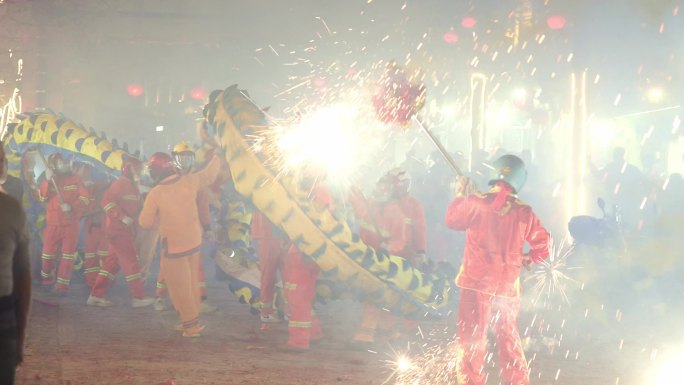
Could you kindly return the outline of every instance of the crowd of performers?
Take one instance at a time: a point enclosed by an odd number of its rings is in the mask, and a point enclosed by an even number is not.
[[[90,289],[87,306],[108,307],[114,305],[107,295],[120,269],[130,289],[131,306],[165,309],[167,295],[180,319],[175,328],[185,337],[199,337],[205,329],[199,314],[215,310],[201,300],[206,297],[201,249],[203,241],[216,241],[212,224],[211,204],[225,184],[227,166],[218,148],[207,150],[201,165],[189,143],[178,143],[171,153],[154,153],[145,164],[130,157],[123,162],[121,176],[112,183],[96,182],[91,174],[92,170],[86,163],[71,164],[58,153],[48,156],[46,173],[37,176],[36,193],[45,206],[45,222],[40,269],[40,286],[56,296],[68,296],[75,263],[78,259],[79,236],[83,232],[83,269],[85,282]],[[549,235],[530,208],[516,198],[526,179],[527,172],[521,158],[506,154],[494,162],[489,191],[480,194],[471,178],[461,177],[456,182],[456,196],[446,209],[446,226],[467,233],[462,267],[455,281],[460,290],[458,336],[465,351],[457,372],[474,384],[484,384],[484,363],[488,325],[493,318],[502,373],[507,383],[526,384],[529,379],[516,322],[520,301],[519,274],[523,266],[544,260],[548,255]],[[255,211],[252,216],[251,236],[257,246],[260,274],[260,321],[264,330],[274,323],[287,321],[289,337],[286,349],[306,352],[312,342],[323,338],[320,322],[313,311],[319,267],[305,255],[264,215]],[[426,221],[422,204],[410,194],[410,176],[403,169],[391,169],[378,180],[368,197],[354,188],[346,199],[353,211],[355,225],[362,240],[369,246],[404,258],[417,268],[431,269],[426,254]],[[351,343],[364,349],[375,343],[376,333],[386,333],[388,339],[399,333],[411,333],[417,326],[416,322],[391,314],[369,302],[363,304],[362,317]],[[158,233],[160,264],[156,296],[148,295],[144,285],[150,261],[140,259],[136,236],[145,231]],[[303,176],[299,183],[310,190],[312,199],[318,207],[336,213],[335,200],[323,178]],[[278,281],[282,281],[285,306],[280,312],[275,301]],[[522,253],[525,242],[531,246],[529,254]]]

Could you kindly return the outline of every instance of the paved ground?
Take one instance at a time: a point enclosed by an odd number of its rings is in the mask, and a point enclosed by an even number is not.
[[[85,307],[86,293],[83,286],[75,285],[71,298],[56,299],[38,292],[33,305],[25,364],[20,370],[18,384],[32,385],[125,384],[155,385],[300,384],[381,384],[392,375],[394,351],[403,351],[407,345],[406,341],[393,345],[379,344],[375,353],[350,349],[347,344],[358,321],[360,305],[348,302],[334,302],[318,307],[327,337],[307,353],[291,353],[279,350],[287,338],[284,326],[266,332],[260,331],[258,320],[216,282],[210,289],[210,301],[219,307],[216,313],[204,317],[208,329],[200,339],[185,339],[172,329],[177,319],[172,311],[157,312],[151,308],[133,309],[129,307],[126,290],[118,286],[112,295],[118,306],[106,309]],[[536,311],[526,306],[521,315],[521,331],[531,337],[526,342],[527,358],[532,361],[532,383],[562,385],[661,385],[641,380],[647,369],[677,345],[676,327],[666,328],[671,322],[658,323],[657,307],[643,307],[643,312],[622,312],[598,305],[587,313],[580,304],[569,309]],[[446,326],[454,321],[442,321],[422,324],[423,339],[415,338],[414,353],[447,339],[454,331]],[[639,329],[630,327],[630,319],[644,321],[651,326]],[[489,384],[499,384],[496,372],[492,369]]]

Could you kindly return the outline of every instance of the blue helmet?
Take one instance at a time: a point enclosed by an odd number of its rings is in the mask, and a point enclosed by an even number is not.
[[[508,154],[500,157],[492,163],[492,171],[489,184],[493,185],[497,182],[501,181],[505,182],[511,186],[516,194],[521,190],[525,183],[527,178],[527,171],[524,162],[518,157],[514,155]]]

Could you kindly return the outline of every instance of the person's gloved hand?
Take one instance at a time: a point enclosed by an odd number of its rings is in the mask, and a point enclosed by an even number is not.
[[[523,257],[523,266],[524,266],[526,270],[531,271],[531,266],[533,262],[532,258],[528,255],[530,254],[525,254]]]
[[[67,213],[72,211],[72,206],[70,204],[66,203],[62,203],[61,205],[60,203],[60,207],[63,212]]]
[[[475,182],[469,178],[464,176],[460,176],[456,182],[455,192],[457,197],[463,197],[468,196],[478,191]]]
[[[129,227],[133,225],[134,223],[134,219],[130,217],[126,216],[121,219],[121,220],[125,225]]]

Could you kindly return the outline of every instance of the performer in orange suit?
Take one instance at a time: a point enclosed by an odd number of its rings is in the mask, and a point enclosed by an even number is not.
[[[204,327],[200,321],[199,315],[201,299],[198,278],[202,233],[197,204],[187,204],[195,201],[199,191],[210,186],[218,175],[220,167],[220,159],[214,155],[204,169],[185,175],[177,175],[171,156],[164,153],[156,153],[151,156],[148,165],[151,176],[158,183],[148,194],[139,218],[139,225],[144,228],[152,228],[158,224],[162,245],[160,268],[167,284],[172,303],[180,315],[182,324],[178,326],[186,337],[199,337]]]
[[[195,165],[196,156],[191,146],[188,142],[183,141],[175,145],[172,152],[173,163],[179,175],[186,175],[192,172]],[[200,222],[202,227],[204,240],[210,242],[214,241],[214,234],[211,225],[212,223],[209,204],[209,189],[202,189],[198,194],[196,200]],[[165,310],[167,306],[165,299],[168,295],[167,287],[163,275],[160,270],[157,278],[156,289],[156,300],[154,306],[155,310]],[[206,277],[202,261],[200,260],[198,276],[202,300],[200,313],[209,313],[216,310],[216,307],[210,305],[205,301],[207,297],[206,282]]]

